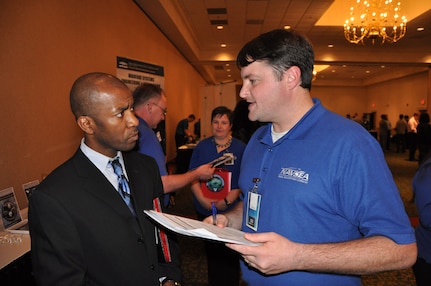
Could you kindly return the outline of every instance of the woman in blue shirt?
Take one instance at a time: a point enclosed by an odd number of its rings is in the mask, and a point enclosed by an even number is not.
[[[230,192],[225,192],[221,191],[221,194],[226,194],[226,196],[222,197],[209,193],[209,189],[202,189],[206,188],[206,184],[199,181],[192,182],[191,187],[194,203],[199,219],[202,220],[211,214],[212,203],[214,203],[218,213],[221,213],[235,206],[238,202],[241,191],[238,185],[238,181],[242,155],[245,148],[245,144],[231,135],[233,112],[228,108],[224,106],[218,106],[212,112],[211,119],[211,123],[213,135],[201,141],[194,149],[190,162],[189,169],[193,169],[201,165],[212,161],[226,154],[230,155],[233,159],[219,166],[230,178],[230,183],[224,182],[224,186],[230,186]],[[225,247],[222,243],[206,242],[205,245],[208,263],[208,275],[209,285],[239,285],[239,257],[237,253]],[[217,170],[214,177],[217,178]]]

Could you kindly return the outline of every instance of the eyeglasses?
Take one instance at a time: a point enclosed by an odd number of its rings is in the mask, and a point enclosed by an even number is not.
[[[149,102],[148,104],[152,104],[160,108],[164,116],[168,115],[167,114],[167,108],[163,108],[157,104],[153,102]]]

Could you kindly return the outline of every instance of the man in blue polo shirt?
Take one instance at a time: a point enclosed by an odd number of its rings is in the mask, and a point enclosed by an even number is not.
[[[239,95],[249,103],[249,118],[254,121],[269,122],[269,124],[257,130],[250,140],[243,155],[239,181],[240,188],[245,194],[245,200],[230,212],[217,216],[218,225],[239,228],[246,232],[245,238],[262,245],[256,246],[226,244],[232,249],[242,254],[242,278],[250,285],[361,285],[360,275],[409,267],[415,262],[417,251],[414,234],[396,186],[377,141],[361,126],[324,108],[318,99],[313,99],[310,94],[314,57],[312,46],[305,37],[294,32],[279,29],[263,34],[245,45],[237,57],[237,64],[241,69],[243,84]]]
[[[137,144],[138,152],[153,157],[157,162],[161,176],[165,194],[173,192],[195,180],[206,180],[212,177],[215,169],[210,164],[204,164],[193,170],[183,174],[168,174],[166,164],[164,152],[159,140],[152,129],[156,128],[159,123],[164,120],[167,113],[167,99],[164,92],[159,86],[145,83],[136,88],[133,93],[134,103],[134,110],[139,122],[138,131],[139,129],[139,139]]]

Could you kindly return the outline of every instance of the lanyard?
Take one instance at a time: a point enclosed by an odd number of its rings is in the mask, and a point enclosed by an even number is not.
[[[253,186],[250,191],[254,193],[258,193],[258,183],[262,180],[259,178],[253,178],[252,181],[254,185]]]

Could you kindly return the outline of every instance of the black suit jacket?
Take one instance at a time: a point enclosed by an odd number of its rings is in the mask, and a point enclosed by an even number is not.
[[[164,273],[163,266],[159,262],[154,225],[142,211],[153,208],[152,202],[155,197],[162,195],[163,189],[157,165],[153,158],[137,153],[123,153],[123,156],[136,211],[137,217],[133,216],[114,187],[89,159],[78,149],[74,156],[56,169],[45,179],[31,195],[29,206],[29,220],[31,240],[33,268],[36,280],[41,285],[159,285],[158,278],[170,275]]]

